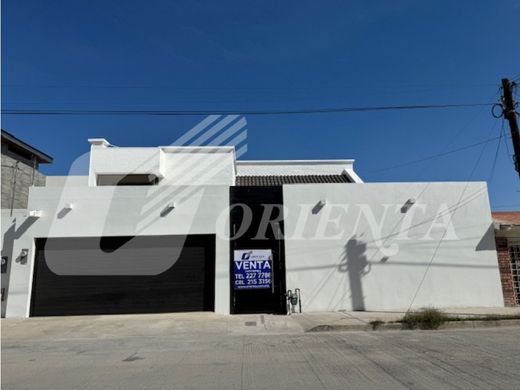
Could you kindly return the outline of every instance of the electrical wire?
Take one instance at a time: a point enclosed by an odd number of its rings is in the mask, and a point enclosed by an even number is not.
[[[473,122],[483,111],[485,107],[483,107],[474,115],[461,127],[455,133],[451,138],[449,142],[444,147],[445,152],[439,153],[442,155],[453,152],[447,151],[445,150],[455,142],[455,141]],[[401,223],[405,216],[404,213],[399,220],[395,223],[389,234],[385,237],[383,242],[381,246],[384,247],[387,241],[394,236],[394,233]],[[416,197],[415,195],[415,199],[419,200],[422,196],[427,190],[432,182],[427,182],[424,187]],[[371,260],[379,253],[380,249],[379,249],[370,257],[369,261]],[[499,93],[498,90],[495,95]],[[479,146],[482,143],[478,143]],[[435,156],[439,158],[439,155]],[[389,168],[388,170],[393,168]]]
[[[351,84],[323,85],[273,86],[258,87],[250,86],[242,86],[238,87],[228,86],[203,86],[205,87],[191,86],[187,87],[183,86],[168,84],[155,85],[121,84],[44,84],[27,84],[11,83],[3,84],[4,87],[9,88],[56,89],[169,89],[187,91],[266,91],[310,90],[313,91],[323,89],[346,89],[373,90],[390,89],[393,91],[402,91],[402,89],[421,89],[425,88],[432,89],[461,88],[474,88],[487,87],[495,85],[494,83],[463,83],[439,82],[438,83],[400,84],[395,83],[368,85]]]
[[[432,265],[440,247],[446,236],[449,228],[446,228],[443,233],[434,250],[430,260],[427,265],[421,280],[413,296],[407,311],[408,312],[410,311],[420,291],[428,273]],[[484,154],[487,144],[486,142],[482,148],[478,157],[470,173],[454,210],[449,216],[448,225],[452,222],[454,214],[458,210],[466,192],[470,182]],[[493,126],[490,135],[494,130],[494,126]],[[501,137],[494,137],[497,139]]]
[[[184,116],[207,115],[283,115],[310,114],[336,113],[359,112],[387,111],[408,110],[441,109],[454,108],[462,108],[491,106],[495,103],[465,103],[463,104],[446,104],[412,105],[377,106],[359,107],[318,108],[286,110],[180,110],[64,110],[42,109],[4,109],[1,111],[3,115],[82,115],[88,116],[97,115],[135,115],[158,116]]]
[[[371,173],[378,173],[390,170],[424,162],[451,154],[477,147],[478,146],[489,143],[498,139],[502,136],[497,136],[491,138],[485,139],[476,143],[471,144],[460,147],[446,152],[440,153],[423,158],[415,160],[413,160],[403,163],[373,171],[368,171]]]

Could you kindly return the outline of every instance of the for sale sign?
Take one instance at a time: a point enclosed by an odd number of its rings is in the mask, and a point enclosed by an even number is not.
[[[252,249],[250,250],[234,250],[234,290],[251,289],[272,289],[272,250],[258,250]]]

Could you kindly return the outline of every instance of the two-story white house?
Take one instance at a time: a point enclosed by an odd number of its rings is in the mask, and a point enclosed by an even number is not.
[[[286,313],[286,290],[300,290],[303,311],[356,310],[404,310],[422,307],[503,306],[503,301],[486,183],[481,182],[391,183],[364,183],[353,170],[354,160],[287,161],[237,161],[234,147],[113,147],[104,139],[90,139],[89,171],[87,176],[47,176],[46,186],[30,188],[28,211],[11,216],[3,214],[2,222],[15,226],[6,313],[7,317],[85,314],[169,312],[180,311],[214,311],[218,313]]]

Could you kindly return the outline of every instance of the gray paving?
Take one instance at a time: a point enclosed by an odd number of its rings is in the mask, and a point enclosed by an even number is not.
[[[520,388],[520,328],[473,329],[469,330],[359,332],[308,334],[285,317],[259,316],[237,316],[230,320],[211,314],[192,315],[97,316],[17,320],[2,320],[2,389],[241,389],[470,389],[516,389]]]

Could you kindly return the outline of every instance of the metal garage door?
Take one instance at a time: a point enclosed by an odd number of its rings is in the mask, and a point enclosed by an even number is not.
[[[36,250],[31,307],[31,316],[131,313],[147,313],[193,311],[214,311],[215,249],[215,235],[191,235],[189,236],[163,236],[56,238],[40,239],[36,240]]]

